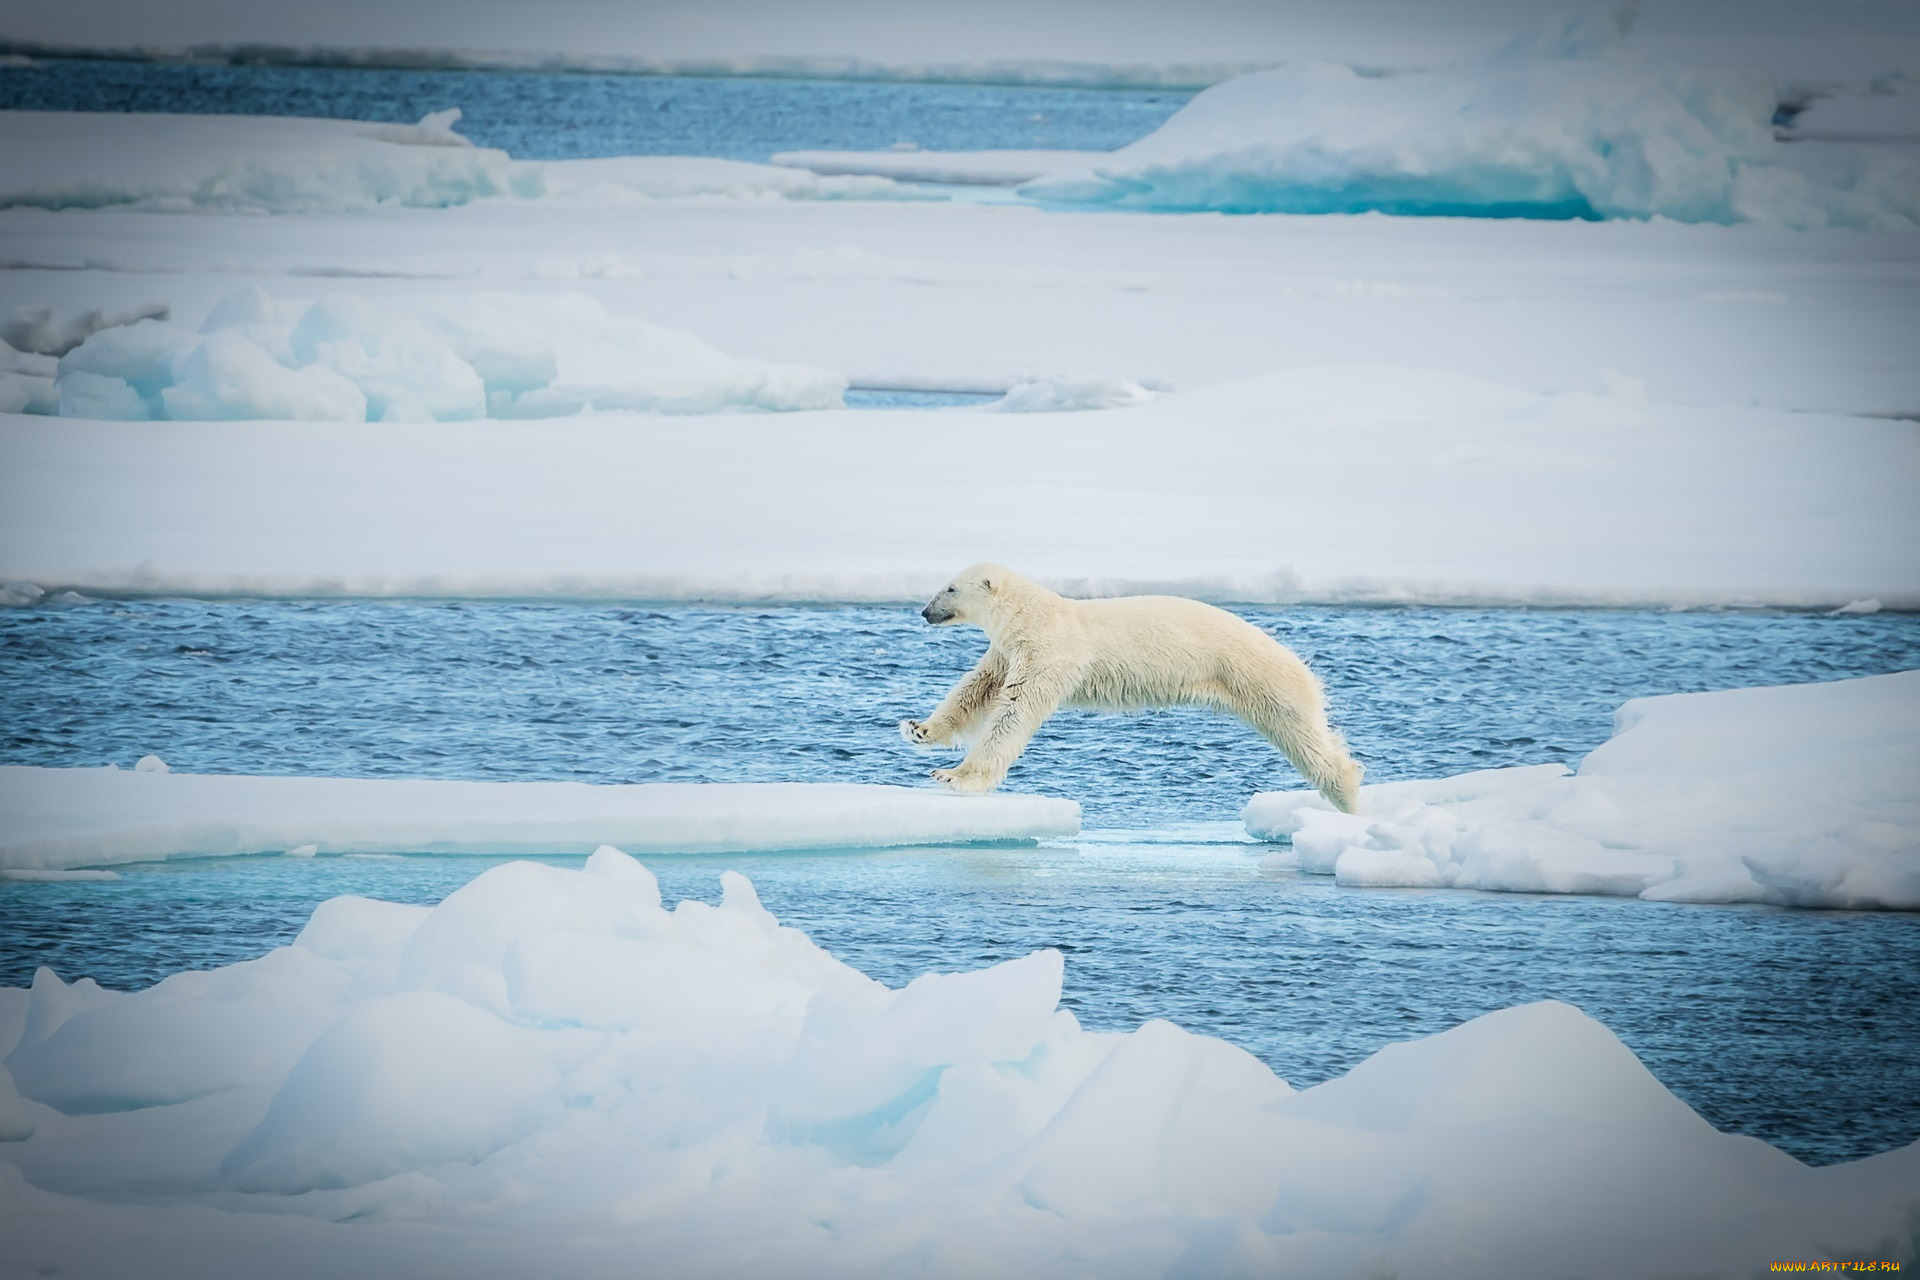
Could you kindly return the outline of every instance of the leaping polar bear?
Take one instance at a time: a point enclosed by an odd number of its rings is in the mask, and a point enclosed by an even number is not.
[[[997,787],[1040,725],[1061,707],[1121,711],[1190,704],[1231,712],[1259,730],[1330,801],[1345,812],[1354,812],[1362,769],[1349,755],[1342,737],[1327,724],[1321,685],[1297,655],[1245,620],[1216,607],[1184,598],[1147,596],[1089,600],[1069,600],[996,563],[980,563],[960,572],[921,612],[932,625],[970,624],[985,630],[991,643],[985,655],[924,721],[902,720],[901,733],[912,744],[972,744],[958,767],[933,771],[934,779],[963,792],[984,793]]]

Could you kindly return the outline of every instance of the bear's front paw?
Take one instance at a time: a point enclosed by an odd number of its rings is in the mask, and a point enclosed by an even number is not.
[[[899,722],[899,730],[904,740],[913,745],[927,745],[931,743],[932,739],[923,723],[912,719],[905,719]]]
[[[970,794],[982,794],[992,789],[992,784],[980,774],[967,772],[963,769],[935,769],[931,775],[936,781],[951,789]]]

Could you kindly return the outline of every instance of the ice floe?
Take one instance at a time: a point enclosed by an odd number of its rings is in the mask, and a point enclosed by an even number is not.
[[[381,298],[336,291],[316,299],[274,299],[256,284],[217,303],[199,332],[152,317],[96,329],[59,359],[52,382],[29,370],[12,376],[21,402],[0,411],[36,411],[97,420],[170,420],[465,421],[484,417],[543,418],[611,410],[702,414],[723,409],[793,410],[838,407],[846,384],[840,375],[804,366],[737,360],[683,331],[609,314],[600,302],[580,294]]]
[[[606,841],[649,852],[769,851],[1025,840],[1070,835],[1078,831],[1079,807],[1073,801],[1014,794],[972,797],[898,786],[790,783],[593,785],[567,782],[498,782],[193,775],[144,766],[133,771],[0,766],[0,869],[21,871],[102,866],[168,858],[276,853],[395,853],[581,854]]]
[[[1566,218],[1668,218],[1683,221],[1913,228],[1920,209],[1920,166],[1900,157],[1875,157],[1831,191],[1810,184],[1804,174],[1779,164],[1783,150],[1772,133],[1779,92],[1767,73],[1659,65],[1627,54],[1623,37],[1639,8],[1634,4],[1522,35],[1488,56],[1404,74],[1365,74],[1341,63],[1301,62],[1227,81],[1202,93],[1148,137],[1095,161],[1061,169],[1020,188],[1033,197],[1147,209]]]
[[[801,363],[846,374],[852,384],[997,391],[1041,375],[1102,374],[1189,390],[1285,369],[1358,362],[1450,370],[1538,391],[1601,390],[1603,368],[1640,380],[1650,401],[1904,415],[1920,411],[1920,371],[1901,339],[1920,328],[1920,292],[1894,287],[1920,256],[1920,237],[1616,219],[1604,222],[1461,218],[1113,216],[1100,206],[1040,210],[1017,203],[660,200],[598,205],[555,200],[478,202],[443,214],[310,215],[293,227],[272,217],[14,210],[5,217],[13,303],[54,304],[61,318],[100,308],[115,312],[162,292],[178,322],[197,329],[215,303],[249,280],[281,297],[348,289],[365,296],[461,291],[536,294],[557,288],[593,294],[609,312],[687,329],[731,356]],[[1788,155],[1847,144],[1789,143]]]
[[[256,1276],[262,1257],[297,1258],[303,1274],[419,1275],[424,1260],[458,1275],[747,1274],[960,1277],[1395,1275],[1418,1278],[1746,1273],[1775,1258],[1913,1258],[1905,1227],[1920,1204],[1920,1147],[1814,1170],[1753,1139],[1719,1133],[1665,1089],[1607,1029],[1563,1003],[1519,1006],[1380,1052],[1338,1080],[1298,1092],[1243,1050],[1156,1019],[1126,1033],[1088,1032],[1061,1006],[1063,958],[1047,950],[969,973],[930,973],[892,990],[848,967],[766,912],[746,878],[725,872],[720,904],[663,905],[653,875],[623,852],[602,847],[579,872],[524,861],[493,868],[431,908],[340,897],[320,905],[294,944],[230,968],[180,974],[130,996],[40,971],[30,991],[0,991],[0,1216],[10,1259],[44,1273]]]
[[[446,208],[483,200],[599,202],[704,197],[735,199],[925,199],[926,195],[879,177],[822,177],[797,169],[699,157],[640,157],[544,161],[517,161],[501,150],[473,146],[452,130],[459,112],[434,112],[415,125],[289,117],[21,111],[0,112],[0,206],[54,209],[130,207],[161,211],[212,210],[306,214],[392,208]]]
[[[1920,910],[1920,671],[1845,681],[1635,699],[1619,708],[1613,736],[1570,773],[1558,764],[1485,771],[1431,781],[1388,783],[1364,788],[1359,815],[1339,814],[1309,793],[1268,793],[1253,798],[1243,815],[1248,833],[1267,840],[1290,839],[1291,848],[1268,856],[1271,865],[1334,875],[1339,883],[1360,886],[1451,887],[1523,892],[1616,894],[1668,901],[1763,902],[1806,907]]]
[[[1546,395],[1436,371],[1356,366],[1281,373],[1097,413],[1009,414],[952,408],[930,421],[916,410],[660,417],[601,416],[534,423],[121,423],[0,417],[0,457],[13,485],[0,510],[0,580],[49,590],[234,594],[922,602],[952,568],[959,541],[1076,596],[1171,591],[1221,602],[1663,606],[1760,605],[1830,609],[1871,597],[1891,611],[1920,607],[1919,440],[1907,422],[1734,407],[1692,408],[1576,393]],[[934,512],[967,512],[965,537]],[[1020,458],[1021,482],[1010,485],[1006,459]]]

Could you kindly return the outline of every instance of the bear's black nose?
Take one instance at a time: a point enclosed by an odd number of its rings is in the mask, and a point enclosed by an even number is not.
[[[929,623],[934,622],[933,609],[931,602],[928,606],[924,607],[921,612],[924,620]]]

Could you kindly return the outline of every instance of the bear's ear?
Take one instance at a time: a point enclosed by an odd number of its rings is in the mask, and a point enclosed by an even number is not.
[[[981,584],[982,589],[990,593],[996,588],[992,577],[982,577]]]

